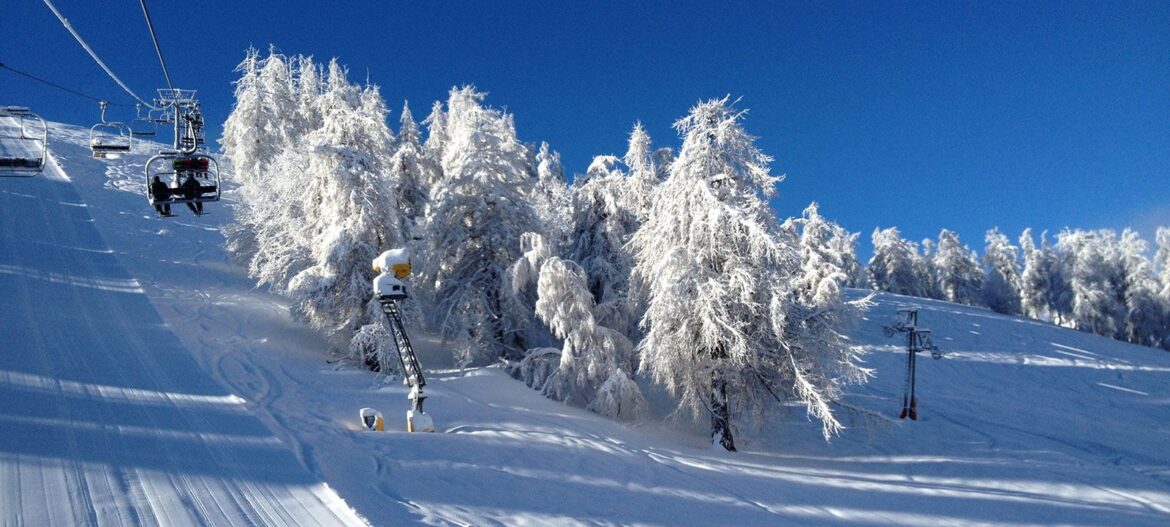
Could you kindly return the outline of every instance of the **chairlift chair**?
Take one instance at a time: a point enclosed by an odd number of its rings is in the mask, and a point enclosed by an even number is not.
[[[149,108],[145,116],[141,113],[142,105],[137,103],[136,108],[136,117],[131,124],[131,135],[135,138],[147,138],[154,137],[157,133],[157,121],[151,115]]]
[[[211,156],[199,153],[189,153],[174,151],[161,151],[158,155],[151,157],[145,165],[145,188],[149,203],[153,206],[157,204],[198,203],[219,201],[221,196],[220,168],[217,161]],[[166,199],[156,198],[151,191],[151,184],[156,176],[170,187],[171,193]],[[185,195],[181,186],[188,176],[194,176],[199,183],[199,193],[194,196]]]
[[[121,157],[122,153],[127,153],[131,150],[133,133],[130,127],[120,122],[109,122],[105,120],[105,111],[108,105],[106,101],[101,101],[101,122],[90,128],[90,145],[93,158],[104,158],[115,159]]]
[[[11,106],[0,106],[0,177],[23,177],[34,176],[43,171],[47,158],[47,125],[45,121],[25,107]]]

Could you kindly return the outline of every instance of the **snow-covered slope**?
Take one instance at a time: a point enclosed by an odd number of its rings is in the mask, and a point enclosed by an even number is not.
[[[289,321],[283,301],[255,289],[223,251],[219,228],[230,219],[229,203],[208,204],[209,214],[198,218],[177,207],[178,218],[157,219],[141,194],[143,154],[112,162],[88,159],[83,129],[56,124],[51,131],[56,168],[33,180],[0,180],[0,401],[0,517],[3,524],[186,524],[361,523],[350,507],[372,524],[935,525],[1166,525],[1170,518],[1170,355],[1051,326],[939,302],[883,295],[854,336],[870,347],[874,381],[851,391],[841,412],[851,429],[828,445],[800,414],[739,436],[740,454],[709,448],[703,427],[654,421],[630,427],[548,400],[492,368],[459,372],[439,344],[420,337],[438,435],[401,433],[406,389],[361,370],[327,363],[322,339]],[[880,332],[898,307],[921,306],[920,324],[931,328],[946,358],[919,361],[920,420],[914,422],[892,419],[900,405],[905,354]],[[388,433],[357,432],[357,410],[372,405],[388,415]]]

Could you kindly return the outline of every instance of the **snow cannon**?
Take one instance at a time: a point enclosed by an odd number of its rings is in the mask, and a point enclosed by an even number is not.
[[[408,248],[400,248],[386,251],[372,261],[373,270],[378,273],[392,273],[394,277],[400,280],[408,277],[411,273],[411,256]]]
[[[365,431],[384,431],[384,419],[382,414],[378,411],[371,408],[362,408],[360,411],[360,418]]]
[[[379,299],[391,299],[395,300],[407,298],[408,294],[405,284],[401,280],[410,275],[411,271],[410,254],[408,249],[402,248],[386,251],[372,261],[373,271],[380,273],[373,282],[375,297]]]
[[[390,299],[395,300],[404,299],[408,296],[405,284],[390,274],[384,273],[379,275],[375,278],[373,283],[375,296],[380,300],[385,299]]]

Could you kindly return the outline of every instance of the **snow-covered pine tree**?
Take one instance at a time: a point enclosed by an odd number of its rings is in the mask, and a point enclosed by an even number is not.
[[[628,149],[623,158],[623,163],[629,168],[626,187],[623,197],[622,207],[632,212],[639,223],[644,222],[649,213],[653,197],[653,191],[659,181],[654,161],[654,153],[651,147],[651,140],[641,122],[637,122],[629,137]]]
[[[1162,348],[1170,350],[1170,228],[1161,227],[1156,230],[1156,239],[1157,251],[1155,257],[1155,268],[1159,275],[1161,288],[1160,297],[1168,313],[1168,319],[1161,333]]]
[[[1042,252],[1036,247],[1031,228],[1026,228],[1019,238],[1024,264],[1021,276],[1020,302],[1022,315],[1032,318],[1043,320],[1051,320],[1048,299],[1051,275]]]
[[[832,286],[835,290],[852,285],[857,276],[859,267],[855,251],[856,233],[850,233],[843,228],[819,215],[819,205],[814,201],[804,210],[801,219],[787,220],[786,225],[791,224],[790,230],[795,231],[799,237],[801,272],[794,285],[795,289],[810,298],[832,293],[830,292],[818,293],[819,288]]]
[[[637,322],[629,300],[629,284],[633,258],[626,244],[638,224],[635,211],[626,208],[623,198],[627,185],[627,179],[618,167],[619,161],[615,156],[596,156],[585,176],[578,176],[571,187],[573,200],[568,241],[567,258],[581,267],[585,273],[587,289],[591,294],[599,324],[619,331],[633,340],[638,338]],[[618,358],[618,364],[623,370],[632,374],[637,371],[633,355]]]
[[[971,306],[978,302],[982,290],[983,272],[973,251],[968,247],[961,244],[956,233],[943,228],[940,234],[934,261],[940,287],[946,300]]]
[[[983,285],[983,303],[995,312],[1013,315],[1021,314],[1021,281],[1018,265],[1017,249],[1010,243],[1009,239],[995,227],[986,233],[985,240],[986,244],[983,259],[985,274]]]
[[[676,157],[672,147],[662,147],[655,150],[654,155],[654,164],[656,175],[656,179],[660,182],[664,181],[669,177],[671,164],[673,163]]]
[[[1134,230],[1126,229],[1122,234],[1118,247],[1123,275],[1125,308],[1126,312],[1123,323],[1123,332],[1126,340],[1132,343],[1155,347],[1159,346],[1167,335],[1167,327],[1170,327],[1170,306],[1159,297],[1159,284],[1146,253],[1148,245]]]
[[[667,180],[658,187],[648,219],[630,241],[636,259],[634,274],[648,285],[648,309],[642,322],[648,333],[639,346],[643,370],[678,398],[680,408],[712,418],[712,440],[726,449],[735,450],[731,420],[737,416],[760,416],[774,396],[791,394],[806,405],[809,413],[821,420],[826,437],[841,429],[829,406],[839,394],[839,382],[864,378],[852,347],[836,347],[831,340],[793,333],[814,328],[799,318],[809,314],[799,308],[791,284],[798,272],[797,241],[782,232],[764,197],[771,196],[779,179],[769,174],[770,157],[758,150],[740,123],[742,115],[724,98],[701,103],[675,125],[683,136],[683,146]]]
[[[482,106],[484,95],[470,87],[452,88],[445,113],[439,107],[431,114],[432,129],[441,121],[446,139],[442,144],[440,159],[443,177],[433,191],[428,212],[424,280],[432,288],[435,305],[434,320],[446,339],[456,341],[459,360],[464,363],[485,364],[500,358],[519,359],[526,348],[523,321],[528,315],[504,309],[507,294],[505,277],[511,265],[518,259],[521,233],[541,231],[539,221],[528,200],[530,193],[524,186],[530,184],[526,149],[517,139],[513,122],[506,113]]]
[[[1155,257],[1155,266],[1160,278],[1161,286],[1161,296],[1165,301],[1170,302],[1170,228],[1166,227],[1159,227],[1156,232],[1156,239],[1157,251]]]
[[[551,151],[547,142],[542,142],[535,157],[537,180],[533,193],[533,207],[546,234],[548,242],[559,247],[565,243],[571,211],[571,197],[561,161],[559,152]]]
[[[1045,230],[1041,235],[1041,257],[1048,274],[1049,285],[1047,303],[1054,323],[1068,327],[1075,327],[1073,311],[1074,296],[1071,283],[1073,260],[1071,252],[1062,250],[1057,246],[1050,243],[1048,234]]]
[[[609,417],[628,420],[637,419],[645,413],[646,403],[637,385],[620,364],[633,356],[634,345],[620,332],[599,323],[595,312],[596,306],[586,286],[586,273],[579,265],[552,256],[541,266],[538,288],[538,300],[535,307],[537,316],[549,326],[555,336],[564,342],[556,377],[544,387],[546,395],[568,402],[581,402],[591,410]]]
[[[927,291],[915,263],[919,257],[915,245],[901,238],[900,233],[896,227],[885,229],[875,228],[871,238],[874,252],[867,267],[871,285],[875,290],[910,296],[924,297]]]
[[[939,273],[935,263],[936,247],[934,242],[929,239],[923,239],[921,243],[922,250],[920,254],[915,250],[914,267],[918,280],[922,285],[922,294],[923,298],[945,299],[939,280]]]
[[[422,225],[425,219],[425,209],[428,199],[427,181],[432,178],[427,175],[428,165],[423,150],[420,131],[410,111],[408,103],[404,103],[400,121],[400,128],[394,148],[394,154],[390,162],[391,180],[398,181],[397,200],[401,209],[400,214],[404,221],[402,231],[407,239],[422,237]]]
[[[427,174],[429,179],[424,182],[433,195],[434,189],[443,178],[442,153],[448,141],[447,124],[447,115],[443,108],[443,103],[437,100],[432,106],[431,113],[423,120],[422,124],[427,127],[427,138],[423,145],[423,152],[432,170],[428,170]]]
[[[376,86],[363,88],[349,84],[345,69],[334,60],[330,62],[326,89],[319,99],[322,126],[305,137],[304,145],[308,155],[304,184],[296,193],[303,206],[304,235],[311,252],[311,265],[289,281],[289,295],[294,301],[293,312],[314,327],[348,342],[364,323],[381,324],[381,318],[366,319],[373,275],[369,262],[382,251],[402,245],[400,211],[393,192],[398,182],[388,178],[393,138],[385,122],[386,108]]]
[[[236,69],[242,75],[236,82],[236,101],[232,112],[225,122],[223,135],[220,142],[233,166],[235,179],[241,184],[240,190],[242,197],[235,214],[236,221],[225,229],[228,248],[239,261],[250,262],[259,250],[263,241],[257,238],[258,227],[265,222],[266,210],[275,197],[273,189],[274,183],[280,176],[274,173],[273,166],[280,155],[303,133],[297,111],[289,59],[271,50],[268,57],[261,59],[257,50],[249,48],[244,59]]]
[[[1071,231],[1065,230],[1058,237],[1058,247],[1069,259],[1067,270],[1072,302],[1072,322],[1076,329],[1114,338],[1123,338],[1123,327],[1125,315],[1124,280],[1116,248],[1116,235],[1110,230],[1087,231]]]

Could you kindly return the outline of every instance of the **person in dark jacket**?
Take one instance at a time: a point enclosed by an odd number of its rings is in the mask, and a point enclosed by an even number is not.
[[[152,197],[155,202],[154,206],[160,216],[172,216],[169,201],[171,192],[169,187],[165,183],[161,182],[159,176],[155,175],[153,179],[150,189]]]
[[[194,174],[188,174],[187,178],[182,184],[181,188],[184,194],[187,199],[196,200],[199,198],[201,192],[200,185]],[[203,211],[203,207],[202,202],[195,201],[191,201],[186,204],[195,215],[201,215]]]

